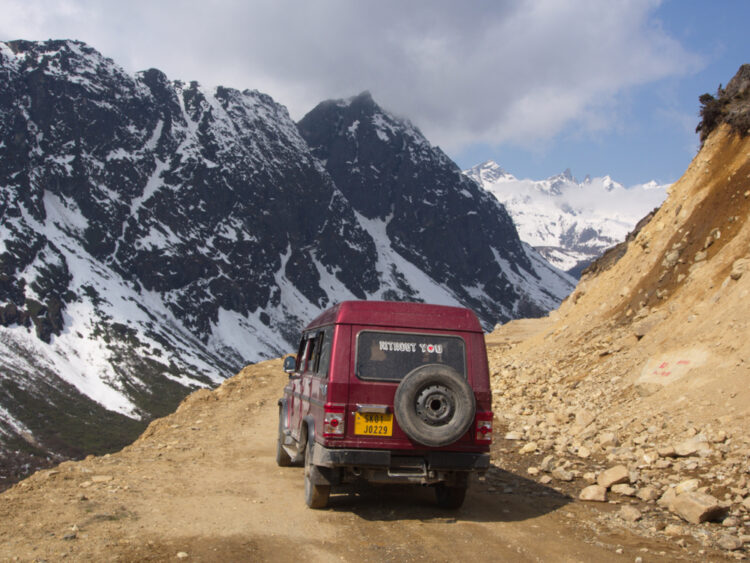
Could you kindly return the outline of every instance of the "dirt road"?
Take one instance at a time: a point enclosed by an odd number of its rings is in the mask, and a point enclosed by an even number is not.
[[[311,510],[304,505],[302,468],[278,468],[273,461],[278,399],[285,379],[278,360],[251,366],[213,392],[202,390],[189,397],[173,415],[153,423],[138,441],[117,454],[67,463],[38,473],[0,495],[0,561],[171,561],[468,561],[478,557],[492,561],[633,561],[640,556],[644,561],[680,559],[680,547],[639,538],[623,528],[602,525],[598,516],[604,508],[579,502],[506,470],[498,459],[485,480],[474,482],[463,509],[453,512],[437,509],[431,489],[382,487],[333,495],[330,510]]]

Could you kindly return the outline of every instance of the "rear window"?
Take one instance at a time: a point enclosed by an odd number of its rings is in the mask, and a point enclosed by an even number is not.
[[[407,373],[424,364],[441,364],[448,365],[459,373],[465,376],[465,344],[462,338],[455,336],[450,336],[396,332],[362,331],[357,335],[356,366],[356,373],[359,378],[369,380],[401,380]]]

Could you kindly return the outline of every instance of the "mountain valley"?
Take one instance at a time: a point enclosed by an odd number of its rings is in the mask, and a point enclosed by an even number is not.
[[[439,148],[432,146],[413,125],[382,110],[367,92],[347,100],[323,102],[296,125],[283,107],[265,94],[170,80],[155,68],[131,75],[83,42],[0,42],[0,134],[0,481],[11,482],[32,468],[70,458],[115,450],[132,441],[151,419],[171,412],[192,389],[215,386],[245,365],[293,350],[300,327],[332,303],[347,299],[413,300],[471,306],[488,329],[513,318],[544,315],[573,290],[573,279],[553,267],[520,238],[502,204],[467,178]]]
[[[302,470],[274,465],[277,400],[285,379],[279,358],[248,366],[213,389],[194,390],[172,413],[152,421],[138,439],[121,450],[41,470],[0,494],[0,559],[220,560],[440,560],[486,556],[502,560],[643,561],[747,560],[750,550],[750,298],[750,65],[744,65],[713,100],[711,119],[701,121],[702,147],[683,176],[669,188],[665,202],[617,247],[583,273],[573,292],[545,316],[513,319],[486,335],[496,424],[491,467],[484,480],[473,482],[465,506],[456,513],[438,512],[422,490],[343,490],[326,512],[304,509]],[[26,356],[6,354],[5,376],[2,388],[10,397],[26,366],[36,360],[54,383],[54,365],[28,344],[111,332],[110,342],[126,342],[153,350],[160,344],[178,369],[166,380],[183,385],[215,386],[213,361],[225,360],[232,330],[219,331],[210,314],[202,321],[200,304],[225,282],[180,285],[175,264],[222,275],[234,263],[218,234],[208,255],[175,254],[183,245],[198,244],[200,225],[187,227],[184,219],[222,202],[164,197],[165,221],[130,222],[144,193],[112,196],[99,184],[91,201],[64,192],[8,190],[8,184],[30,176],[18,170],[4,181],[4,261],[3,296],[23,295],[23,304],[4,309],[2,341],[11,353],[27,344]],[[381,198],[355,190],[383,172],[372,154],[382,136],[408,148],[407,174],[429,174],[419,163],[445,156],[423,143],[412,128],[379,111],[368,94],[324,103],[286,133],[306,147],[309,167],[295,164],[298,175],[317,174],[337,213],[289,231],[276,262],[268,255],[279,290],[277,308],[257,306],[258,320],[269,329],[283,312],[301,316],[331,301],[334,288],[345,287],[353,296],[384,297],[471,297],[487,323],[494,286],[490,277],[504,274],[506,284],[544,278],[535,265],[538,254],[507,231],[508,248],[489,247],[496,261],[478,268],[473,284],[448,276],[422,295],[415,280],[433,279],[441,268],[416,256],[402,230],[414,217],[402,200],[381,206]],[[444,194],[453,206],[475,201],[503,207],[450,167],[460,192]],[[405,200],[422,202],[432,237],[444,232],[430,211],[441,203],[434,193],[406,193]],[[511,304],[497,304],[498,319],[531,309],[528,294],[553,299],[540,285]],[[207,368],[192,381],[181,380],[174,342],[191,349],[183,361]],[[83,215],[83,207],[118,209],[123,221],[115,231],[102,228],[103,215]],[[251,304],[225,296],[223,315],[249,323]],[[471,241],[493,239],[488,229],[509,229],[503,220],[476,212],[483,229]],[[350,251],[373,276],[354,282],[343,267]],[[162,180],[199,170],[213,175],[184,156]],[[74,325],[73,313],[79,305],[97,313],[93,325]],[[193,115],[206,124],[220,110],[204,99]],[[397,194],[404,188],[398,166],[380,186]],[[319,246],[320,232],[345,241],[331,252]],[[115,319],[128,303],[140,324]],[[83,263],[97,274],[93,282],[79,277]],[[143,382],[123,378],[120,385],[142,390]],[[56,159],[43,169],[65,168],[66,159]],[[282,215],[294,219],[303,212],[287,206]],[[71,168],[82,165],[73,141]],[[266,112],[276,108],[245,93]],[[295,238],[306,251],[296,254],[289,241]],[[13,439],[23,439],[23,429],[17,421]],[[141,137],[153,140],[153,130],[144,127]],[[4,424],[17,418],[0,409]],[[150,195],[178,189],[166,184]],[[178,221],[176,210],[193,204]],[[266,164],[257,174],[274,177]],[[243,239],[262,236],[248,228]],[[177,101],[200,99],[197,91]],[[164,262],[148,254],[162,250]],[[61,177],[47,185],[65,187]],[[439,263],[449,268],[454,255]],[[544,275],[563,276],[551,268]]]

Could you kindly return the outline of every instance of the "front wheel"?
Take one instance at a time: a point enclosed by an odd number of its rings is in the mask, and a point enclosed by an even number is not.
[[[279,421],[276,454],[276,462],[279,467],[288,467],[293,465],[291,458],[283,446],[283,443],[285,438],[283,420],[283,411],[281,407],[279,409]]]
[[[316,471],[316,466],[312,463],[313,455],[314,443],[312,439],[308,439],[305,455],[304,474],[304,485],[305,501],[308,507],[315,509],[325,508],[328,504],[330,492],[330,485],[319,485],[314,483],[314,474]]]

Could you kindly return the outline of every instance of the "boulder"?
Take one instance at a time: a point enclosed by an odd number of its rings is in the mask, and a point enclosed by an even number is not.
[[[579,495],[579,499],[584,501],[605,502],[607,501],[606,495],[607,491],[606,488],[600,485],[591,485],[584,488]]]
[[[702,454],[709,453],[711,448],[707,441],[704,438],[696,436],[680,443],[674,446],[675,455],[679,457],[685,457]]]
[[[604,471],[598,475],[597,480],[598,485],[607,488],[611,487],[612,485],[629,482],[629,472],[626,466],[622,465],[618,465]]]
[[[535,442],[527,442],[521,449],[520,447],[519,453],[522,454],[533,453],[537,450],[538,446],[539,445]]]
[[[629,505],[625,505],[620,509],[619,513],[620,517],[629,522],[635,522],[640,519],[642,515],[641,511],[637,508],[633,506]]]
[[[635,496],[636,490],[635,488],[627,484],[622,483],[611,486],[611,490],[613,493],[625,496]]]
[[[743,545],[743,541],[739,537],[726,534],[722,534],[717,542],[717,546],[723,550],[732,551],[740,549]]]
[[[670,510],[688,522],[698,524],[703,522],[717,520],[722,518],[728,513],[728,507],[724,506],[713,496],[706,493],[696,492],[689,492],[680,495],[676,495],[669,506]]]
[[[551,472],[551,476],[555,479],[562,481],[572,481],[574,477],[572,472],[566,470],[560,467],[558,467]]]
[[[676,494],[681,494],[689,492],[695,491],[699,488],[700,484],[700,479],[693,478],[681,482],[674,487]]]
[[[654,487],[646,486],[638,491],[636,495],[638,498],[644,501],[649,502],[653,501],[659,498],[659,493]]]
[[[668,488],[662,495],[657,502],[658,505],[666,508],[671,509],[671,506],[677,495],[674,488]]]
[[[542,461],[540,465],[540,469],[546,472],[552,471],[553,465],[554,456],[551,455],[547,455]]]
[[[619,441],[617,435],[613,432],[605,432],[599,435],[599,444],[601,448],[605,449],[608,447],[615,447],[619,445]]]

